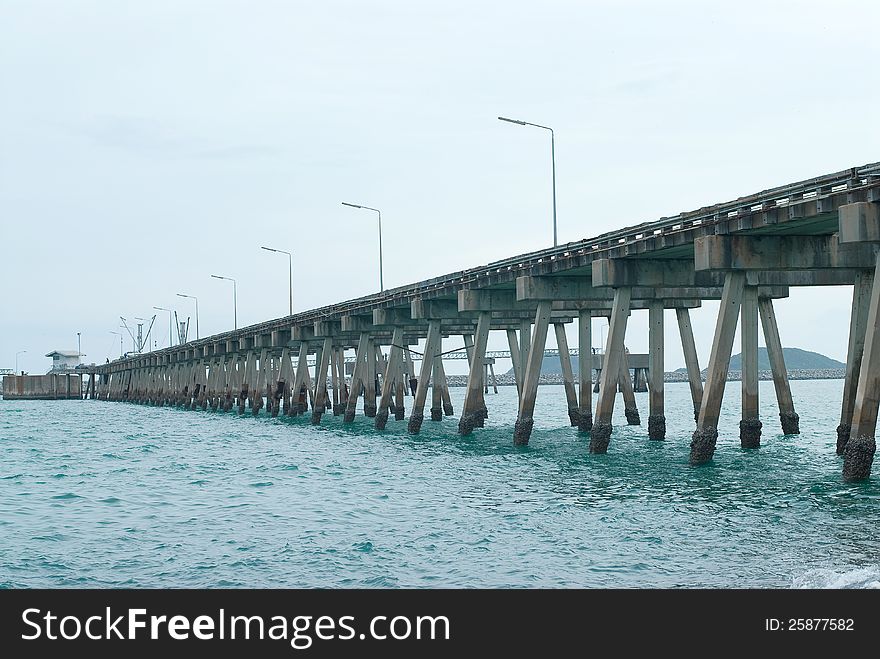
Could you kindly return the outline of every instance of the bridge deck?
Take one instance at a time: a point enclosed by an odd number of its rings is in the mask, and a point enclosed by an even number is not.
[[[693,258],[693,241],[700,236],[721,234],[830,235],[837,231],[837,210],[842,204],[876,199],[880,192],[880,163],[873,163],[766,190],[719,204],[606,233],[599,236],[540,250],[361,297],[274,319],[189,342],[186,346],[193,348],[218,342],[256,336],[322,320],[334,320],[346,315],[368,315],[375,309],[406,306],[414,299],[454,299],[458,291],[465,288],[498,289],[514,289],[516,277],[524,275],[589,274],[592,261],[599,258]],[[180,345],[150,353],[156,355],[180,350]]]

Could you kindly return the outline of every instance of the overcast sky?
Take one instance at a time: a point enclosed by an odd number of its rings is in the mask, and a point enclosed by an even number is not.
[[[376,215],[342,206],[342,200],[378,207],[383,211],[386,288],[552,245],[549,135],[543,130],[498,122],[500,114],[551,126],[556,130],[559,239],[572,241],[801,179],[880,160],[880,134],[877,130],[880,3],[874,2],[694,2],[462,2],[78,1],[0,0],[0,216],[4,304],[0,316],[0,367],[11,367],[20,349],[19,367],[38,373],[50,368],[49,350],[75,349],[78,330],[89,362],[118,354],[119,317],[151,316],[154,304],[192,315],[192,305],[176,292],[199,296],[201,336],[232,328],[231,285],[209,278],[212,273],[238,278],[238,326],[287,314],[287,257],[259,250],[265,244],[294,252],[294,307],[303,310],[378,291]],[[777,306],[783,343],[845,359],[850,289],[799,290]],[[709,303],[693,314],[702,367],[707,362],[717,305]],[[627,341],[632,351],[646,350],[647,313],[632,316]],[[667,370],[683,365],[673,314],[667,313]],[[168,315],[160,314],[153,336],[167,346]],[[506,348],[502,332],[489,347]]]

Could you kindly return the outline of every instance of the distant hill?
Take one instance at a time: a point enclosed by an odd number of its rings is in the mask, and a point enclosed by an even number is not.
[[[838,369],[845,368],[845,364],[818,353],[797,348],[783,348],[783,354],[787,370],[809,370]],[[758,370],[771,370],[766,347],[758,347]],[[729,371],[742,371],[742,360],[741,353],[731,356]],[[684,367],[675,372],[687,372]]]
[[[845,368],[845,364],[821,354],[796,348],[783,348],[783,354],[787,370],[809,370]],[[758,347],[758,370],[771,370],[766,347]],[[741,353],[731,357],[729,370],[742,370],[742,365]]]

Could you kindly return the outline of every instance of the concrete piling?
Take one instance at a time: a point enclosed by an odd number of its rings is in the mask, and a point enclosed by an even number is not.
[[[772,300],[766,297],[759,297],[758,302],[758,307],[764,334],[777,400],[782,431],[784,435],[792,435],[799,434],[799,416],[795,410],[783,354],[783,350]]]
[[[857,274],[854,282],[846,366],[840,423],[837,429],[837,455],[844,455],[845,449],[850,436],[856,395],[865,343],[869,308],[874,276],[872,272],[864,271]]]
[[[640,416],[634,394],[634,385],[633,380],[630,376],[630,370],[628,364],[627,352],[625,348],[621,356],[619,387],[624,399],[624,410],[628,425],[641,425]]]
[[[847,481],[858,481],[867,479],[871,473],[873,459],[876,449],[875,435],[880,401],[880,252],[878,252],[871,287],[866,325],[865,339],[853,412],[852,430],[844,450],[843,478]]]
[[[611,420],[616,392],[616,383],[619,378],[623,360],[624,340],[631,297],[631,287],[621,287],[615,289],[603,366],[600,377],[600,386],[596,411],[592,428],[589,449],[590,453],[607,453],[612,428]]]
[[[534,423],[533,418],[539,378],[541,370],[550,318],[551,302],[547,301],[539,301],[536,312],[533,337],[527,337],[529,324],[523,323],[520,338],[520,345],[528,344],[529,348],[526,360],[518,416],[514,430],[514,445],[527,445],[529,440]]]
[[[649,307],[649,357],[648,378],[649,402],[648,435],[651,440],[665,440],[666,428],[664,393],[664,377],[665,373],[664,354],[664,309],[662,301],[653,301]]]
[[[566,397],[569,421],[571,426],[578,427],[580,420],[580,411],[576,392],[574,384],[574,379],[567,339],[565,331],[565,325],[561,323],[554,323],[554,329],[560,361],[560,365],[563,378],[563,384]]]
[[[713,457],[718,435],[718,422],[740,308],[742,300],[745,281],[745,274],[739,270],[726,273],[724,287],[710,357],[705,388],[703,394],[697,427],[692,438],[690,454],[690,463],[695,464],[702,464],[710,461]]]
[[[433,319],[429,321],[425,348],[412,409],[408,425],[408,433],[419,434],[424,418],[424,408],[427,397],[427,392],[433,368],[434,358],[438,351],[441,338],[441,321]]]
[[[688,378],[689,386],[694,409],[694,421],[698,422],[703,393],[703,388],[695,343],[688,308],[676,308],[676,314]]]
[[[478,318],[470,364],[465,397],[462,408],[462,412],[459,422],[459,433],[465,436],[470,435],[474,427],[478,427],[477,418],[480,414],[479,406],[482,399],[484,370],[483,365],[491,322],[491,314],[487,312],[480,312]]]
[[[745,286],[741,306],[741,324],[740,328],[742,368],[741,375],[742,403],[742,415],[740,423],[740,433],[741,447],[746,449],[759,448],[762,424],[759,418],[758,381],[758,305],[757,288],[753,286]]]
[[[386,426],[389,415],[389,407],[392,400],[393,389],[396,382],[400,392],[401,378],[401,367],[403,360],[403,327],[394,327],[389,356],[382,384],[382,390],[378,409],[375,419],[375,428],[382,431]],[[395,414],[397,414],[397,407],[395,403]],[[402,399],[400,403],[402,408]]]
[[[363,381],[366,368],[366,359],[370,346],[369,333],[362,332],[359,338],[354,369],[352,374],[351,385],[348,396],[344,414],[344,422],[349,423],[353,422],[355,415],[358,398],[363,385]]]
[[[589,432],[592,428],[593,419],[592,410],[592,347],[591,330],[592,316],[590,310],[582,309],[578,311],[579,390],[578,432]]]

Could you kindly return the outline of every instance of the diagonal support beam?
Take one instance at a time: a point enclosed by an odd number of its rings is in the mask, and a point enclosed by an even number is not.
[[[377,430],[382,430],[386,427],[395,381],[399,386],[401,378],[399,374],[403,360],[403,327],[396,327],[393,332],[389,357],[382,385],[382,391],[379,406],[375,420],[375,426]]]
[[[620,362],[620,366],[619,387],[624,399],[624,410],[628,425],[641,425],[640,416],[634,394],[634,379],[636,372],[633,373],[633,377],[630,376],[630,372],[628,354],[624,347]]]
[[[856,394],[864,348],[871,291],[873,284],[873,273],[866,272],[859,275],[854,285],[849,334],[848,347],[840,423],[837,429],[837,455],[843,455],[850,436]]]
[[[562,375],[568,410],[569,421],[571,426],[578,426],[579,422],[579,407],[577,393],[574,384],[574,378],[567,338],[565,331],[565,325],[558,323],[554,323],[554,327]]]
[[[354,369],[352,374],[351,385],[345,408],[344,417],[344,423],[351,423],[354,419],[358,400],[363,383],[364,375],[366,367],[366,360],[368,352],[368,347],[371,351],[370,336],[368,332],[362,332],[359,338]]]
[[[758,297],[758,307],[773,378],[783,435],[792,435],[799,434],[799,416],[795,411],[778,327],[772,300],[768,298]]]
[[[705,388],[703,394],[697,428],[693,435],[690,454],[690,463],[695,464],[706,463],[712,459],[717,441],[719,416],[742,299],[745,280],[745,275],[741,272],[730,272],[726,276],[710,357]]]
[[[311,423],[315,425],[319,424],[322,416],[326,408],[327,394],[327,382],[328,370],[333,350],[332,341],[332,337],[326,337],[323,342],[316,378],[315,395],[311,419]]]
[[[589,449],[590,453],[606,453],[609,444],[612,429],[611,420],[623,355],[625,335],[632,289],[625,287],[616,289],[611,313],[608,337],[599,384],[599,396],[592,429]]]
[[[688,380],[694,409],[694,420],[698,421],[703,394],[703,389],[697,353],[688,309],[676,309],[676,314],[685,362],[688,376]]]
[[[438,352],[441,339],[441,320],[430,320],[429,323],[424,355],[421,364],[420,373],[416,390],[413,406],[408,424],[408,433],[419,434],[424,418],[424,409],[427,398],[427,394],[433,368],[434,359]]]
[[[535,317],[534,335],[529,343],[529,347],[520,401],[518,418],[514,430],[514,445],[527,445],[534,423],[533,417],[539,378],[543,359],[550,319],[551,305],[550,301],[540,301],[538,305]],[[524,342],[523,338],[528,334],[524,325],[521,331],[521,348]]]
[[[470,365],[466,391],[462,409],[462,413],[459,423],[459,433],[465,436],[470,435],[474,427],[479,427],[476,418],[481,413],[480,404],[482,398],[484,371],[484,361],[491,321],[490,312],[481,312],[478,317],[476,332],[473,342],[473,346],[470,352]]]
[[[867,479],[870,475],[876,447],[875,437],[878,413],[880,405],[880,253],[878,253],[871,290],[866,327],[865,340],[853,412],[852,431],[844,451],[843,479],[847,481],[858,481]]]

